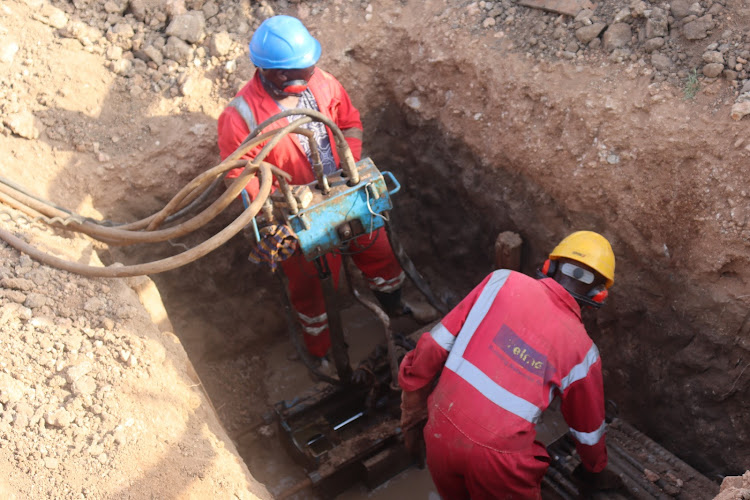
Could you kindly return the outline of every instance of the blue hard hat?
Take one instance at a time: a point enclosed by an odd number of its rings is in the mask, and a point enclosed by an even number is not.
[[[321,54],[321,44],[309,32],[300,20],[290,16],[278,15],[267,19],[260,25],[253,35],[249,45],[250,59],[256,67],[267,69],[298,69],[310,67],[316,64]]]

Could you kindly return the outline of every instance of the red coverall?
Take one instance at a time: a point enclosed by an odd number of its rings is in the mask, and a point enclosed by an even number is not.
[[[598,351],[582,324],[579,306],[568,292],[553,279],[536,280],[515,271],[499,270],[491,274],[429,332],[422,335],[415,350],[408,353],[400,366],[399,383],[404,391],[417,391],[441,376],[428,401],[428,422],[424,430],[428,467],[440,494],[444,500],[469,499],[541,499],[540,484],[548,466],[549,457],[544,446],[535,440],[535,424],[556,394],[561,395],[562,413],[576,442],[577,450],[586,469],[597,473],[606,467],[605,416],[601,363]]]
[[[308,261],[298,251],[294,256],[280,263],[289,280],[289,295],[302,327],[308,351],[314,356],[324,356],[330,346],[327,317],[321,287],[314,264]],[[221,114],[218,121],[218,142],[222,160],[231,154],[249,133],[248,120],[254,126],[281,112],[277,103],[265,90],[257,73],[238,93],[233,101]],[[353,260],[368,280],[371,288],[383,292],[391,292],[401,287],[405,276],[392,251],[385,231],[381,229],[369,235],[364,235],[352,243],[351,250],[356,253],[360,248],[369,247],[366,251],[354,254]],[[353,105],[343,86],[331,75],[317,67],[308,84],[321,112],[334,121],[341,130],[354,129],[362,130],[359,112]],[[292,184],[297,185],[307,184],[315,181],[315,175],[296,134],[288,134],[264,159],[292,175]],[[332,273],[333,283],[338,284],[342,257],[329,253],[326,257]],[[356,161],[361,158],[362,140],[355,137],[345,137]],[[254,177],[245,188],[252,199],[258,194],[259,181]],[[288,120],[278,120],[264,130],[272,130],[288,125]],[[263,147],[259,146],[250,151],[244,158],[253,158]],[[227,178],[236,178],[241,172],[240,168],[227,173]],[[341,165],[338,154],[334,146],[333,153],[336,165]],[[237,108],[243,109],[244,117]],[[329,130],[332,146],[334,141]]]

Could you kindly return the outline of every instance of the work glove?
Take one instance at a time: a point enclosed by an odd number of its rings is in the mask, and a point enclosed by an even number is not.
[[[296,251],[298,244],[297,236],[289,226],[284,224],[275,224],[264,227],[259,230],[260,240],[251,250],[248,258],[251,262],[268,264],[272,271],[275,271],[279,263],[291,257]]]
[[[580,463],[572,473],[572,477],[584,499],[593,493],[598,491],[619,490],[624,486],[621,478],[614,472],[606,467],[601,472],[595,473],[589,471]]]
[[[415,459],[420,468],[424,467],[425,454],[423,436],[423,427],[428,416],[427,407],[427,401],[432,385],[428,385],[416,391],[402,391],[401,414],[401,427],[404,438],[404,444],[409,455]]]

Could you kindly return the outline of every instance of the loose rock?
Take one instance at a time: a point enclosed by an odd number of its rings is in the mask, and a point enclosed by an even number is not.
[[[0,62],[8,64],[12,63],[15,55],[19,50],[18,44],[11,40],[3,39],[5,40],[0,40]]]
[[[745,101],[737,103],[732,106],[731,114],[731,118],[735,120],[739,120],[746,116],[750,113],[750,101]]]
[[[603,36],[603,43],[605,50],[609,51],[626,46],[630,43],[632,34],[630,25],[623,23],[616,23],[608,27]]]
[[[213,35],[210,42],[209,46],[210,54],[214,56],[219,57],[224,56],[228,54],[232,46],[233,42],[230,35],[225,32],[221,32]]]
[[[23,138],[33,140],[38,139],[40,132],[35,123],[34,117],[32,113],[26,111],[13,114],[3,119],[3,123],[15,134]]]
[[[204,36],[205,22],[204,14],[200,11],[192,11],[187,13],[176,16],[170,23],[166,31],[167,36],[176,37],[186,42],[195,43],[201,40]]]

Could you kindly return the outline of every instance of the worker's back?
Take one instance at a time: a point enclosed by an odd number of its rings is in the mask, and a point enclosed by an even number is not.
[[[562,394],[575,382],[599,385],[594,395],[601,398],[600,366],[595,370],[597,379],[582,382],[593,365],[600,363],[597,350],[581,323],[579,306],[567,291],[552,279],[536,280],[517,272],[502,270],[494,273],[469,313],[451,351],[437,386],[429,399],[432,410],[439,410],[472,441],[498,450],[509,451],[530,448],[535,437],[534,424],[549,404],[558,389]],[[563,411],[576,419],[581,418],[571,405],[563,400]],[[589,408],[594,420],[603,421],[603,408]]]

